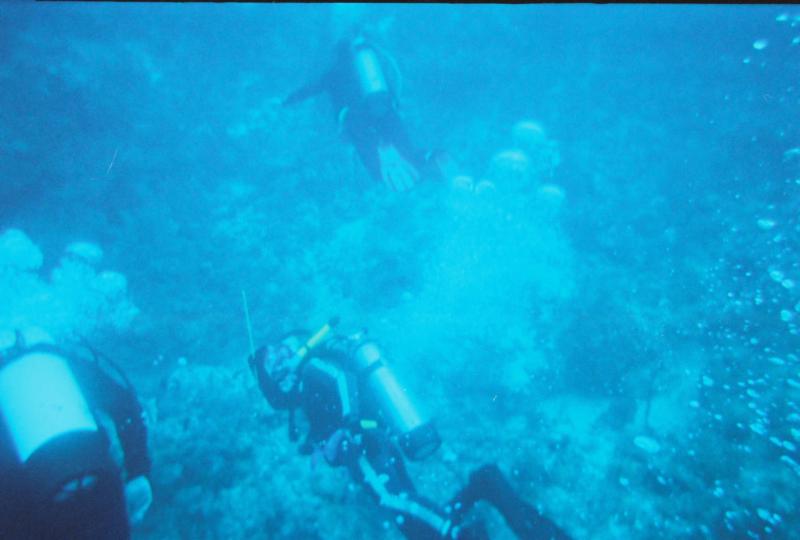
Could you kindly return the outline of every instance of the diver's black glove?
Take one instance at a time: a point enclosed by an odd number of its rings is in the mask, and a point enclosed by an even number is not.
[[[331,435],[324,444],[322,449],[324,458],[328,464],[334,467],[350,464],[355,462],[361,453],[362,445],[362,436],[358,433],[354,433],[346,428],[340,428]]]

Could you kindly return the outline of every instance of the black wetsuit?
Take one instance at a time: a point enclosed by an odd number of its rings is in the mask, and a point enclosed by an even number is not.
[[[464,528],[465,518],[477,501],[484,500],[495,506],[519,538],[542,540],[568,540],[568,536],[552,522],[519,497],[496,466],[485,466],[473,473],[468,484],[447,504],[447,511],[419,494],[406,470],[404,458],[385,427],[379,424],[371,429],[364,429],[360,421],[364,411],[358,376],[343,367],[341,349],[322,348],[308,361],[301,364],[299,377],[294,391],[289,395],[278,392],[278,387],[263,368],[267,353],[265,347],[256,352],[256,361],[252,360],[262,392],[274,408],[298,408],[308,420],[309,430],[300,448],[302,453],[320,452],[331,466],[346,466],[352,477],[368,491],[379,506],[393,514],[398,527],[405,537],[412,540],[440,540],[445,539],[484,540],[489,538],[480,521]]]
[[[294,104],[321,93],[328,93],[338,120],[342,122],[344,131],[356,149],[363,163],[371,176],[378,181],[382,179],[379,151],[381,145],[393,145],[401,155],[419,171],[426,167],[425,154],[413,145],[397,112],[395,98],[391,93],[384,95],[385,102],[379,107],[374,107],[370,100],[363,97],[359,88],[350,41],[344,41],[338,45],[336,59],[333,67],[319,79],[301,88],[293,93],[284,101],[284,105]]]
[[[138,399],[130,387],[103,371],[96,362],[68,356],[61,350],[48,346],[37,346],[12,357],[9,362],[29,353],[50,353],[65,359],[94,415],[102,412],[113,421],[124,457],[123,471],[113,460],[108,451],[109,439],[99,421],[99,430],[77,440],[61,436],[32,454],[24,465],[19,462],[5,424],[0,419],[0,475],[4,479],[0,485],[0,538],[40,540],[124,540],[130,537],[130,528],[125,507],[124,481],[150,473],[151,464],[147,449],[147,433]],[[57,504],[52,499],[53,491],[62,481],[71,479],[71,474],[81,475],[88,471],[94,475],[97,483],[93,488]],[[74,456],[65,461],[63,456]]]

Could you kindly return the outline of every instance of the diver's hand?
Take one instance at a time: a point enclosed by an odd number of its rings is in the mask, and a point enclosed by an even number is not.
[[[132,525],[140,523],[143,519],[152,502],[152,491],[150,483],[146,476],[142,475],[129,480],[126,484],[124,490],[128,515]]]
[[[322,451],[324,457],[327,463],[334,467],[344,465],[357,458],[360,452],[361,444],[361,436],[346,428],[340,428],[333,433],[324,444]]]

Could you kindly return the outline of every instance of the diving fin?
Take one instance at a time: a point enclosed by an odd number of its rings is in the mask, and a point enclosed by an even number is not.
[[[419,181],[420,175],[416,168],[404,158],[403,158],[395,147],[390,145],[385,145],[378,148],[381,178],[387,184],[395,191],[404,191],[412,188],[417,181]]]

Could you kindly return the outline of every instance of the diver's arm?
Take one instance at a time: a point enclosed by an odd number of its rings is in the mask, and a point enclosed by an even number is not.
[[[140,476],[150,476],[151,463],[147,447],[147,429],[144,421],[143,410],[133,390],[122,385],[92,362],[73,358],[70,362],[70,366],[84,393],[91,407],[101,410],[109,416],[113,422],[123,451],[126,477],[130,479]]]
[[[398,528],[405,538],[412,540],[423,539],[429,540],[440,539],[470,539],[468,535],[459,535],[459,529],[450,517],[435,504],[418,493],[406,469],[404,460],[399,450],[382,428],[362,431],[362,441],[353,455],[353,459],[349,466],[353,477],[362,484],[381,508],[397,516]]]
[[[144,476],[149,477],[151,469],[151,461],[147,449],[147,430],[145,425],[143,412],[139,406],[137,401],[137,410],[135,415],[126,415],[121,424],[117,424],[118,437],[123,448],[125,458],[125,467],[127,474],[127,478],[134,478],[138,476]]]
[[[325,76],[296,90],[282,101],[282,106],[287,106],[296,104],[321,93],[328,89],[330,76],[327,73]]]

